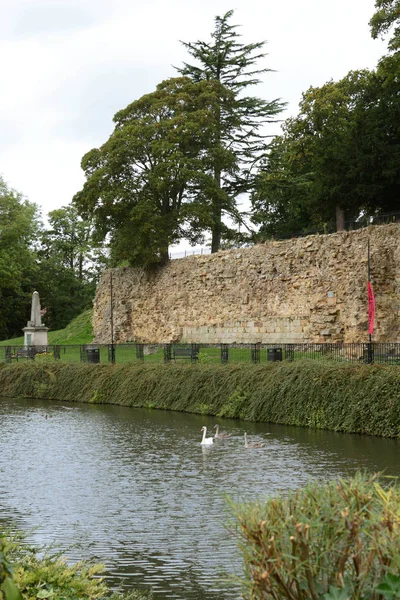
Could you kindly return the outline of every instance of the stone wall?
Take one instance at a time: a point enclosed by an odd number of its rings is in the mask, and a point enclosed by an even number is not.
[[[375,294],[376,310],[374,341],[400,341],[400,225],[392,224],[323,236],[317,235],[283,241],[272,241],[246,249],[224,251],[216,254],[173,260],[165,267],[149,273],[133,268],[113,269],[113,308],[114,342],[166,343],[175,341],[209,343],[359,342],[368,340],[367,287],[367,244],[369,238],[371,251],[371,279]],[[95,339],[98,343],[110,343],[110,271],[106,271],[100,281],[95,299],[93,320]]]

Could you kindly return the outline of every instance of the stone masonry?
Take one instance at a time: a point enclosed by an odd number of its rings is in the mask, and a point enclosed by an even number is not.
[[[400,225],[373,226],[352,232],[341,232],[330,235],[318,235],[282,241],[270,241],[250,248],[222,251],[216,254],[173,260],[166,266],[149,273],[137,268],[113,269],[113,317],[115,342],[165,343],[169,342],[236,343],[368,342],[367,273],[367,244],[369,238],[371,251],[371,280],[375,294],[376,310],[374,341],[400,341]],[[93,323],[96,343],[111,343],[110,270],[103,274],[95,296]]]

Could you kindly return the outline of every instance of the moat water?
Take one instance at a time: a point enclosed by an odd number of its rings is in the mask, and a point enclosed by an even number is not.
[[[0,525],[21,529],[28,533],[28,541],[62,550],[71,562],[86,557],[106,564],[106,578],[112,587],[153,589],[155,598],[208,600],[235,599],[241,596],[232,576],[242,574],[242,562],[236,539],[228,525],[231,516],[226,497],[236,501],[265,498],[303,485],[313,478],[324,480],[352,474],[357,468],[384,472],[389,475],[400,475],[400,441],[370,437],[219,419],[219,425],[233,436],[206,449],[200,445],[202,425],[212,429],[216,422],[215,418],[172,412],[109,406],[0,398]],[[244,450],[243,439],[245,429],[250,439],[265,442],[264,448]]]

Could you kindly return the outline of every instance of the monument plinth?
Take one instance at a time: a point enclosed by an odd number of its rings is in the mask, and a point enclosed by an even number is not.
[[[48,328],[43,325],[41,321],[41,311],[39,294],[36,290],[32,295],[31,314],[31,319],[27,322],[27,326],[23,328],[24,334],[24,346],[48,346]]]

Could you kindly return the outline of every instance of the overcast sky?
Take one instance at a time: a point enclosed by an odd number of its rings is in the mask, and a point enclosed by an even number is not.
[[[267,73],[256,94],[269,100],[279,98],[289,103],[282,118],[295,114],[302,94],[310,85],[319,86],[331,79],[338,80],[354,69],[375,67],[378,60],[386,51],[386,43],[371,40],[368,23],[374,11],[374,0],[192,0],[0,0],[0,53],[1,59],[0,128],[0,172],[8,184],[42,207],[43,214],[70,203],[72,197],[83,185],[84,177],[80,167],[81,158],[87,151],[105,142],[113,129],[112,118],[115,112],[154,88],[161,80],[177,75],[172,65],[179,66],[189,57],[179,41],[208,40],[214,25],[214,17],[234,8],[232,23],[240,25],[244,43],[266,40],[267,56],[259,66],[274,69],[275,73]]]

